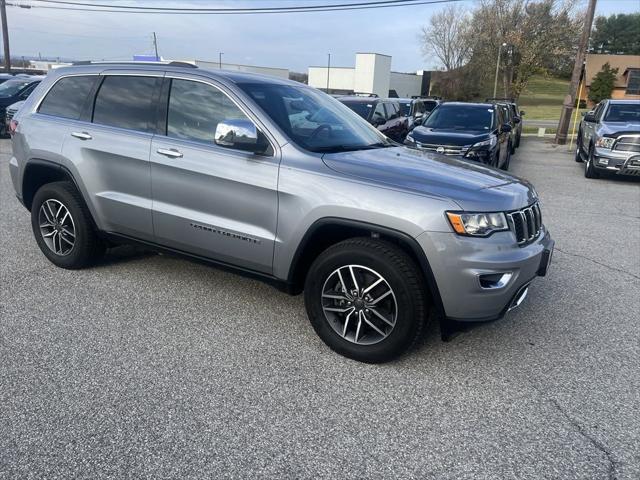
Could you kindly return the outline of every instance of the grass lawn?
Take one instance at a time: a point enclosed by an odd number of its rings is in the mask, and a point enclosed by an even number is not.
[[[539,75],[531,78],[526,88],[520,96],[518,103],[521,109],[526,112],[525,119],[534,120],[555,120],[559,119],[563,101],[568,92],[569,84],[569,80],[555,78]],[[587,111],[583,109],[580,111]]]

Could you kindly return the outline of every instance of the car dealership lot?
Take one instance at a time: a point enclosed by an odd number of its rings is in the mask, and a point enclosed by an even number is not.
[[[75,272],[57,269],[39,252],[31,232],[28,213],[15,199],[8,172],[9,142],[0,141],[0,477],[113,477],[318,478],[640,478],[640,322],[640,182],[615,179],[588,180],[567,151],[527,137],[511,162],[512,172],[533,182],[542,198],[543,216],[557,243],[549,277],[537,279],[520,310],[497,322],[478,327],[442,344],[434,326],[418,349],[392,363],[378,366],[357,363],[331,352],[314,333],[304,313],[302,297],[290,297],[264,284],[187,261],[119,247],[99,267]]]

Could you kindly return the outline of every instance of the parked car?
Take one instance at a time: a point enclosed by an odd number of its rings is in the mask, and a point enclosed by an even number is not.
[[[593,110],[585,114],[580,124],[577,137],[575,159],[578,163],[585,161],[585,178],[598,178],[601,173],[609,172],[614,174],[640,176],[640,100],[603,100]]]
[[[411,130],[415,124],[420,122],[426,112],[425,102],[419,98],[398,98],[397,100],[399,103],[401,115],[408,118],[408,129]]]
[[[14,116],[22,105],[24,104],[24,100],[15,103],[7,107],[6,112],[4,124],[5,124],[5,132],[9,132],[10,123]]]
[[[506,119],[503,108],[497,104],[485,103],[446,102],[441,104],[418,126],[411,131],[404,142],[407,146],[422,150],[475,161],[487,165],[507,170],[509,168],[511,153],[511,126]]]
[[[375,97],[351,96],[349,97],[345,96],[337,99],[342,103],[358,114],[385,135],[390,138],[398,142],[402,142],[406,136],[409,130],[409,120],[407,116],[402,115],[398,100],[383,99]]]
[[[504,120],[506,124],[510,125],[511,129],[509,133],[510,135],[510,152],[512,156],[515,152],[517,138],[517,127],[520,122],[514,115],[509,105],[505,103],[496,103],[497,106],[502,109]]]
[[[485,100],[488,102],[504,103],[510,108],[513,121],[512,123],[514,136],[514,147],[518,148],[520,145],[523,125],[522,118],[525,114],[525,112],[519,109],[519,107],[516,102],[512,99],[506,98],[489,98]]]
[[[534,278],[546,274],[554,243],[543,224],[537,194],[530,184],[492,168],[398,146],[344,105],[320,91],[293,81],[242,72],[212,71],[175,64],[106,63],[61,68],[51,72],[12,120],[13,157],[8,165],[17,197],[30,212],[35,241],[47,259],[61,268],[76,269],[90,266],[105,250],[107,243],[134,243],[214,264],[265,280],[292,294],[304,292],[305,306],[313,328],[327,345],[341,354],[365,362],[385,362],[407,350],[422,333],[432,306],[448,326],[453,320],[482,321],[499,318],[522,303]]]
[[[12,79],[0,84],[0,118],[4,119],[6,116],[6,111],[7,107],[21,100],[25,100],[36,87],[44,77],[42,76],[17,76]],[[6,137],[7,133],[5,126],[5,122],[0,122],[0,137]]]
[[[427,98],[422,98],[423,103],[425,107],[425,116],[426,116],[432,112],[436,107],[442,103],[444,102],[441,98],[425,97]]]

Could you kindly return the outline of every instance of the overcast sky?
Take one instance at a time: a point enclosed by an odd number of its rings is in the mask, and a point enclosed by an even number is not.
[[[355,52],[376,52],[392,55],[392,69],[398,71],[412,71],[437,67],[437,61],[422,57],[418,40],[420,26],[427,24],[430,15],[445,7],[436,4],[354,11],[258,15],[166,15],[71,11],[36,8],[26,9],[7,7],[12,56],[22,55],[81,59],[130,60],[133,54],[153,53],[151,32],[156,31],[160,55],[169,59],[193,59],[218,61],[218,52],[224,52],[223,62],[288,68],[295,71],[306,72],[309,65],[326,65],[328,52],[332,53],[332,66],[353,66]],[[105,0],[98,2],[128,5],[234,7],[344,3],[344,0],[225,0],[221,1],[191,0],[140,0],[114,1]],[[639,10],[639,0],[598,0],[597,14],[628,13]],[[472,9],[474,1],[462,3]],[[13,0],[24,4],[28,0]]]

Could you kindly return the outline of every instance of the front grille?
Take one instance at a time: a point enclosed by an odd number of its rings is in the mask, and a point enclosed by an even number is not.
[[[519,245],[524,245],[534,240],[540,234],[542,227],[542,218],[541,211],[537,202],[523,209],[507,213],[508,222],[511,229],[515,235]]]
[[[634,134],[632,135],[620,135],[613,146],[613,150],[632,152],[640,152],[640,134]]]
[[[446,145],[430,144],[416,142],[416,146],[418,149],[443,154],[449,156],[463,156],[469,148],[465,146]],[[444,151],[438,152],[438,148],[442,148]]]

